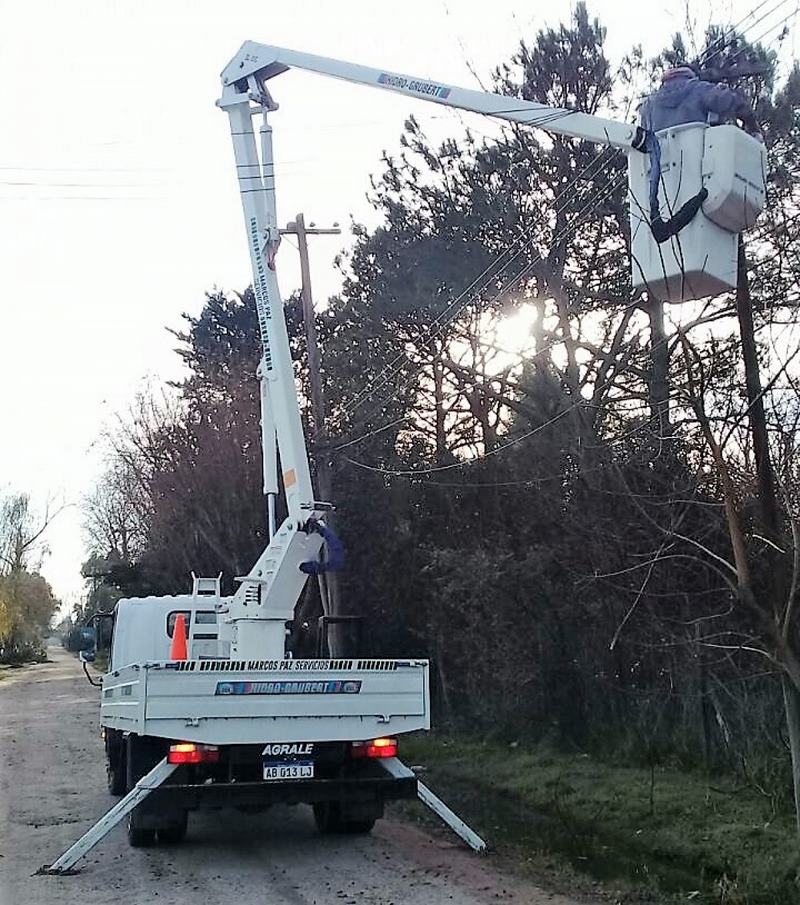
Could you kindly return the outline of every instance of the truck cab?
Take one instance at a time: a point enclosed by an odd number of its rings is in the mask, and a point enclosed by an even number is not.
[[[206,603],[193,594],[158,597],[124,598],[117,603],[114,614],[114,629],[109,660],[111,668],[123,667],[135,663],[168,659],[177,616],[182,613],[187,627],[187,642],[195,658],[202,659],[229,656],[229,644],[219,642],[218,617],[215,604],[221,597]]]

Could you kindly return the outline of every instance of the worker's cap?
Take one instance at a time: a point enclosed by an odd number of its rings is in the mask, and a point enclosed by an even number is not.
[[[666,70],[662,76],[662,84],[676,79],[688,79],[695,78],[696,74],[690,66],[680,65]]]

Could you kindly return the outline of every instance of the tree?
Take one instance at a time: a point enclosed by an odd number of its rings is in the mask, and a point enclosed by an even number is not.
[[[31,568],[38,568],[44,549],[42,545],[43,536],[49,524],[58,512],[51,514],[49,505],[40,518],[32,509],[29,496],[23,493],[6,495],[0,499],[0,575],[13,574]]]
[[[42,643],[49,633],[51,620],[58,607],[58,602],[53,595],[50,586],[41,575],[18,571],[0,577],[0,662],[20,662],[26,659],[43,657]]]
[[[0,662],[21,662],[27,659],[44,658],[43,643],[49,632],[51,620],[58,606],[49,585],[38,572],[44,549],[42,542],[43,535],[52,518],[48,508],[40,518],[33,510],[27,494],[11,494],[0,499]]]
[[[149,500],[131,459],[117,456],[110,463],[93,489],[83,500],[84,528],[90,549],[103,551],[123,563],[132,563],[141,553],[145,542],[149,509]]]

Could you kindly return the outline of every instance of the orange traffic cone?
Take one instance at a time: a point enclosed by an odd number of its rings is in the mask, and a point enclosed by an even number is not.
[[[187,633],[185,616],[180,613],[176,617],[174,627],[169,659],[173,661],[183,660],[187,660]]]

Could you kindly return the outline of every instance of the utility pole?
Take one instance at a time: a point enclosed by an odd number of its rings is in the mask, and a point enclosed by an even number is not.
[[[341,229],[335,224],[330,228],[318,228],[313,223],[306,227],[303,213],[299,213],[280,231],[280,235],[292,235],[297,237],[301,269],[301,296],[303,320],[307,345],[312,417],[312,445],[318,492],[322,501],[331,503],[333,495],[330,466],[326,455],[320,449],[325,433],[325,408],[320,369],[321,360],[317,338],[310,273],[309,254],[307,237],[319,235],[341,235]],[[336,573],[323,573],[319,578],[324,612],[328,615],[341,615]],[[328,525],[333,528],[333,512],[327,515]]]
[[[330,470],[326,458],[316,454],[316,450],[325,431],[325,409],[320,370],[321,362],[315,324],[315,316],[311,286],[308,242],[306,238],[310,235],[340,235],[342,230],[335,225],[331,228],[306,227],[303,213],[299,213],[285,228],[280,230],[281,235],[293,235],[297,237],[301,269],[301,293],[303,320],[306,338],[309,363],[309,378],[311,394],[312,422],[312,438],[315,449],[315,464],[317,470],[318,488],[322,500],[327,502],[331,500]]]
[[[785,557],[780,551],[785,547],[782,528],[782,514],[777,495],[774,467],[770,455],[768,431],[757,350],[746,254],[743,240],[740,235],[738,242],[738,264],[736,306],[742,344],[749,421],[755,460],[760,515],[765,534],[774,547],[768,551],[770,563],[768,583],[776,626],[783,644],[791,648],[794,640],[792,625],[786,623],[781,627],[781,605],[790,606],[787,597],[789,582]],[[800,694],[784,671],[781,678],[792,768],[796,826],[800,834]]]

